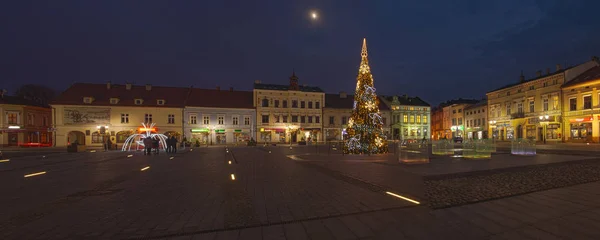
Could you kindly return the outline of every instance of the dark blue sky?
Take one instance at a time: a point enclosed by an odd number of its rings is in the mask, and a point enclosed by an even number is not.
[[[127,81],[142,84],[207,87],[251,89],[253,81],[258,79],[264,82],[286,84],[294,67],[301,84],[317,85],[328,92],[353,91],[360,60],[361,39],[367,37],[370,61],[378,94],[400,94],[417,95],[433,104],[452,98],[462,97],[480,98],[488,91],[517,80],[522,69],[527,77],[533,77],[538,69],[554,68],[557,63],[571,65],[589,60],[592,55],[600,55],[600,20],[597,16],[600,1],[527,0],[470,1],[417,1],[383,0],[371,1],[329,0],[211,1],[124,0],[110,1],[7,1],[0,6],[0,87],[13,91],[22,83],[47,84],[61,91],[73,82],[120,83]],[[319,11],[320,19],[316,22],[310,20],[309,11],[313,9]]]

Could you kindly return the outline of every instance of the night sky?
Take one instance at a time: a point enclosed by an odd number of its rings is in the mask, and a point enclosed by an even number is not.
[[[270,83],[286,84],[294,68],[301,84],[316,85],[328,92],[353,91],[356,83],[362,39],[367,38],[370,61],[378,94],[406,94],[420,97],[433,104],[452,98],[482,98],[487,91],[518,80],[521,69],[531,78],[537,70],[555,69],[556,63],[572,65],[586,61],[594,55],[600,55],[600,19],[598,13],[600,1],[526,0],[470,1],[403,1],[399,0],[355,1],[350,0],[328,1],[291,0],[251,1],[206,0],[190,1],[145,0],[89,1],[20,1],[6,1],[0,5],[0,86],[12,92],[23,83],[46,84],[61,91],[74,82],[103,83],[107,82],[181,86],[236,88],[250,90],[255,79]],[[310,10],[317,10],[319,17],[316,22],[310,18]]]

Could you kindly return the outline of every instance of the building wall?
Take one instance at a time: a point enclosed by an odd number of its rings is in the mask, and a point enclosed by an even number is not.
[[[429,139],[431,134],[430,124],[431,120],[431,116],[430,107],[426,106],[393,105],[391,113],[392,117],[392,138],[395,140],[411,140]]]
[[[256,115],[254,109],[239,109],[217,108],[186,107],[184,112],[185,120],[185,133],[186,139],[193,143],[206,144],[245,144],[245,142],[255,137],[255,128]],[[205,117],[208,117],[208,123],[205,125]],[[221,124],[218,117],[222,117],[223,121]],[[237,124],[234,123],[234,118],[237,118]]]
[[[128,136],[134,133],[139,133],[139,129],[145,121],[145,114],[151,114],[157,133],[181,135],[183,130],[182,119],[183,108],[136,107],[108,106],[70,105],[53,105],[54,110],[53,115],[55,134],[55,142],[56,146],[66,146],[77,138],[80,144],[99,147],[103,146],[103,137],[98,132],[98,126],[109,126],[106,132],[110,137],[112,144],[116,143],[119,147],[123,144],[124,137]],[[169,124],[169,115],[174,115],[174,121]],[[122,114],[126,114],[127,118],[122,120]],[[77,115],[79,111],[80,116]]]
[[[323,141],[322,123],[323,119],[322,113],[322,109],[325,104],[324,93],[320,92],[306,92],[286,90],[287,91],[275,90],[254,89],[254,105],[256,108],[256,138],[258,142],[266,142],[281,143],[288,142],[292,137],[292,142],[296,142],[310,138],[313,141]],[[267,108],[262,106],[263,99],[268,99],[268,104]],[[263,116],[268,116],[268,122],[264,124],[262,120]],[[298,107],[292,107],[292,101],[298,101]],[[283,107],[283,100],[287,101],[287,108]],[[301,101],[305,101],[305,108],[301,108]],[[296,122],[291,121],[294,115],[298,118]],[[305,116],[305,122],[301,123],[301,116]],[[312,102],[312,108],[308,108],[308,102]],[[308,123],[308,117],[312,117],[312,123]],[[274,106],[276,101],[279,101],[279,107]],[[287,117],[287,122],[283,122],[283,117]],[[316,108],[317,101],[320,106]],[[289,128],[294,130],[286,130]]]
[[[488,138],[488,123],[487,108],[487,104],[485,105],[475,107],[471,107],[464,109],[465,120],[466,138],[469,139],[484,139]]]
[[[0,109],[1,116],[0,123],[0,146],[52,146],[52,135],[48,131],[51,125],[51,108],[36,107],[23,105],[1,104]],[[14,121],[9,121],[9,117],[12,120],[16,114],[16,120]],[[18,129],[12,129],[11,127],[18,127]]]
[[[562,103],[563,114],[564,136],[565,141],[572,142],[599,142],[600,132],[600,91],[597,90],[600,88],[600,79],[575,86],[568,87],[562,89],[563,96]],[[591,97],[591,101],[590,106],[585,106],[583,98],[587,96]],[[570,104],[572,98],[576,103],[576,108],[572,111]]]
[[[324,120],[323,122],[324,138],[327,141],[336,141],[343,140],[343,134],[344,130],[347,126],[348,119],[349,119],[352,113],[352,109],[323,108],[323,112]],[[330,122],[330,118],[333,118],[333,123]]]

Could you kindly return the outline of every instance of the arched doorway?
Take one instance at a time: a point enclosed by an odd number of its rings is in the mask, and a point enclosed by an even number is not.
[[[80,145],[86,145],[85,139],[85,135],[83,132],[79,131],[72,131],[68,133],[67,138],[67,144],[69,145],[73,143],[76,143]]]
[[[131,131],[120,131],[116,133],[116,143],[125,143],[125,141],[128,137],[132,135],[134,133]]]
[[[522,139],[523,137],[523,130],[522,125],[518,125],[517,128],[517,139]]]

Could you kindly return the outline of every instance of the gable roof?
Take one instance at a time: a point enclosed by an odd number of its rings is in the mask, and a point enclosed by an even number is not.
[[[338,94],[325,94],[325,108],[346,109],[353,109],[354,101],[354,95],[348,95],[344,98],[340,97],[340,95]],[[378,96],[379,102],[379,110],[389,110],[388,106],[382,101],[381,97]]]
[[[564,73],[566,71],[574,67],[573,65],[572,67],[568,67],[555,72],[548,75],[544,75],[537,77],[525,80],[526,81],[520,82],[520,81],[515,83],[509,84],[499,88],[486,92],[489,93],[490,93],[504,89],[509,88],[522,84],[534,81],[540,79],[549,77]]]
[[[425,106],[429,107],[431,105],[418,97],[410,97],[406,95],[402,95],[404,96],[396,96],[400,105],[413,106]],[[385,100],[387,104],[393,104],[393,100],[394,96],[381,96],[381,98]]]
[[[79,105],[102,106],[135,106],[146,107],[150,106],[155,107],[183,107],[187,96],[189,92],[189,88],[168,87],[160,86],[151,86],[151,90],[146,90],[146,86],[132,85],[130,90],[126,89],[126,85],[118,84],[111,84],[109,89],[106,84],[79,83],[75,83],[57,97],[50,105]],[[83,102],[83,97],[93,97],[92,103],[87,104]],[[118,104],[110,104],[110,98],[119,98]],[[139,105],[135,104],[135,99],[143,99],[143,103]],[[158,105],[157,100],[165,100],[164,105]]]
[[[193,107],[203,107],[226,108],[245,108],[250,109],[254,108],[253,103],[253,92],[249,91],[241,91],[223,90],[207,89],[191,88],[189,96],[185,105]]]
[[[596,66],[588,70],[576,77],[572,80],[563,84],[561,87],[569,87],[574,86],[585,83],[591,81],[600,79],[600,66]]]
[[[254,85],[254,89],[273,90],[286,91],[290,90],[290,86],[289,85],[271,84],[255,83]],[[299,85],[299,90],[303,92],[323,92],[323,90],[318,87],[311,86]]]
[[[487,100],[482,100],[477,103],[466,107],[463,109],[466,110],[479,107],[486,106],[487,108]]]
[[[40,103],[39,102],[21,97],[4,95],[0,98],[0,104],[15,105],[31,106],[35,107],[50,108],[50,106],[46,104]]]

